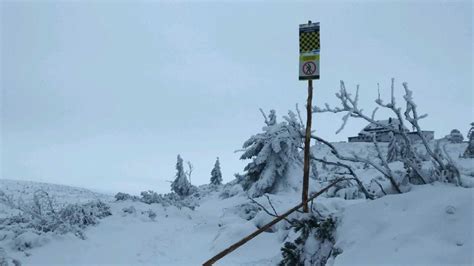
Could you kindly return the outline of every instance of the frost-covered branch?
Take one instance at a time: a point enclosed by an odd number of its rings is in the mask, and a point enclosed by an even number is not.
[[[191,176],[194,169],[194,168],[193,164],[189,161],[187,161],[187,163],[188,169],[186,173],[188,177],[190,184],[191,182]]]
[[[272,209],[274,213],[273,214],[261,204],[253,198],[247,195],[247,198],[252,201],[252,202],[260,207],[264,212],[273,217],[279,217],[279,216],[270,199],[268,195],[265,194],[266,199],[267,197],[268,202]],[[286,218],[282,218],[290,224],[292,224],[292,222]]]
[[[265,125],[266,123],[268,126],[268,120],[267,116],[263,110],[264,109],[260,108],[259,109],[261,113],[264,118]]]
[[[403,86],[406,94],[402,97],[405,99],[407,106],[405,112],[404,111],[405,118],[416,130],[417,135],[419,136],[423,143],[427,151],[433,159],[434,159],[441,169],[446,169],[446,166],[443,161],[439,156],[439,155],[433,152],[426,139],[423,135],[421,128],[419,125],[418,121],[425,118],[429,115],[425,114],[419,116],[417,110],[417,106],[413,100],[413,92],[408,88],[408,84],[404,81]]]
[[[358,97],[359,86],[357,86],[355,97],[347,92],[344,82],[340,81],[340,90],[336,95],[340,102],[340,107],[331,107],[326,103],[324,108],[313,107],[313,112],[320,113],[324,113],[328,112],[335,113],[344,113],[342,120],[341,126],[335,133],[342,132],[350,117],[360,118],[374,125],[378,126],[395,134],[401,137],[405,144],[406,152],[406,157],[401,160],[418,174],[422,183],[426,183],[427,179],[423,174],[420,168],[413,160],[417,155],[412,144],[404,123],[405,120],[413,126],[415,132],[422,142],[424,147],[435,163],[435,168],[442,172],[446,172],[454,176],[458,175],[456,167],[450,163],[445,163],[446,158],[439,154],[434,152],[422,132],[419,121],[428,116],[425,114],[418,116],[417,107],[413,99],[413,92],[409,90],[406,81],[403,85],[405,92],[404,99],[406,103],[406,109],[402,112],[401,108],[396,105],[394,78],[391,78],[391,97],[389,103],[384,103],[380,95],[380,88],[378,84],[378,96],[375,102],[378,106],[373,111],[370,117],[363,113],[362,109],[358,107],[359,95]],[[398,120],[398,126],[393,126],[382,123],[374,118],[379,107],[386,108],[392,111],[396,116]],[[388,171],[389,168],[385,167],[385,171],[381,171],[386,177],[393,176]],[[379,171],[381,167],[374,167]]]
[[[347,156],[340,154],[338,150],[332,144],[325,140],[316,136],[313,135],[310,137],[324,144],[330,148],[331,149],[331,153],[341,160],[359,163],[364,163],[370,165],[384,175],[390,182],[394,188],[398,193],[402,193],[391,171],[387,171],[387,169],[385,169],[377,163],[371,160],[367,157],[368,158],[363,158],[356,154],[352,154],[352,156]],[[350,171],[352,171],[353,172],[351,168]]]
[[[298,103],[297,105],[296,103],[296,108],[295,106],[299,120],[299,123],[302,125],[306,124],[303,122],[303,121],[299,107]]]

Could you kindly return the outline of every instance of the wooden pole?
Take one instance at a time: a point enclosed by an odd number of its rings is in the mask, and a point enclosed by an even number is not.
[[[310,148],[312,116],[312,106],[313,88],[312,81],[310,78],[308,81],[308,87],[307,110],[306,134],[305,136],[304,157],[304,165],[302,197],[303,208],[303,212],[309,212],[308,203],[309,178],[310,166]]]
[[[267,231],[269,228],[285,218],[300,208],[306,203],[307,204],[308,202],[301,202],[301,203],[284,213],[254,232],[222,251],[207,261],[203,263],[203,266],[210,266],[217,262],[220,259],[232,252],[261,233]],[[339,178],[318,192],[311,196],[307,201],[310,201],[322,194],[337,183],[346,179],[344,178]]]

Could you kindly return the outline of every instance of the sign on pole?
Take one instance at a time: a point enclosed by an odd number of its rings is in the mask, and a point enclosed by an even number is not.
[[[319,79],[320,75],[320,26],[319,22],[312,24],[310,20],[308,24],[299,24],[299,48],[300,52],[299,65],[299,80],[306,80]]]

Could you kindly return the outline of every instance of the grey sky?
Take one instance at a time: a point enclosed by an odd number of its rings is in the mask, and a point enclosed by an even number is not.
[[[442,137],[455,127],[465,133],[473,119],[472,46],[473,40],[472,2],[460,2],[351,2],[284,2],[274,3],[229,1],[224,3],[212,2],[40,2],[1,1],[1,124],[2,178],[23,179],[75,185],[103,190],[135,192],[148,189],[167,193],[178,153],[194,163],[193,184],[207,183],[216,156],[220,157],[225,181],[232,180],[234,172],[241,172],[244,164],[234,152],[251,135],[260,131],[263,121],[257,108],[276,109],[278,115],[283,115],[298,102],[302,108],[306,97],[306,82],[298,81],[298,24],[311,20],[321,22],[321,80],[315,82],[315,103],[336,103],[334,95],[342,78],[352,90],[358,82],[361,86],[361,104],[367,112],[373,108],[377,82],[382,83],[383,95],[388,96],[390,77],[396,77],[399,95],[401,91],[400,81],[407,81],[421,110],[430,115],[423,123],[424,128],[436,131],[436,137]],[[339,136],[334,134],[339,125],[339,119],[331,115],[317,115],[314,119],[314,127],[319,135],[335,141],[357,133],[365,123],[353,119]],[[378,118],[385,118],[382,111]]]

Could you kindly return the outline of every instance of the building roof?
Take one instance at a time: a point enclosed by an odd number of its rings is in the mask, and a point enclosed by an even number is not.
[[[386,127],[396,129],[399,127],[400,123],[399,119],[390,118],[386,120],[376,120],[377,124],[375,123],[371,123],[362,129],[359,134],[365,135],[366,134],[370,132],[374,132],[381,131],[379,132],[388,131]],[[405,131],[409,131],[405,126],[404,128]],[[384,125],[385,127],[382,127],[380,124]]]

